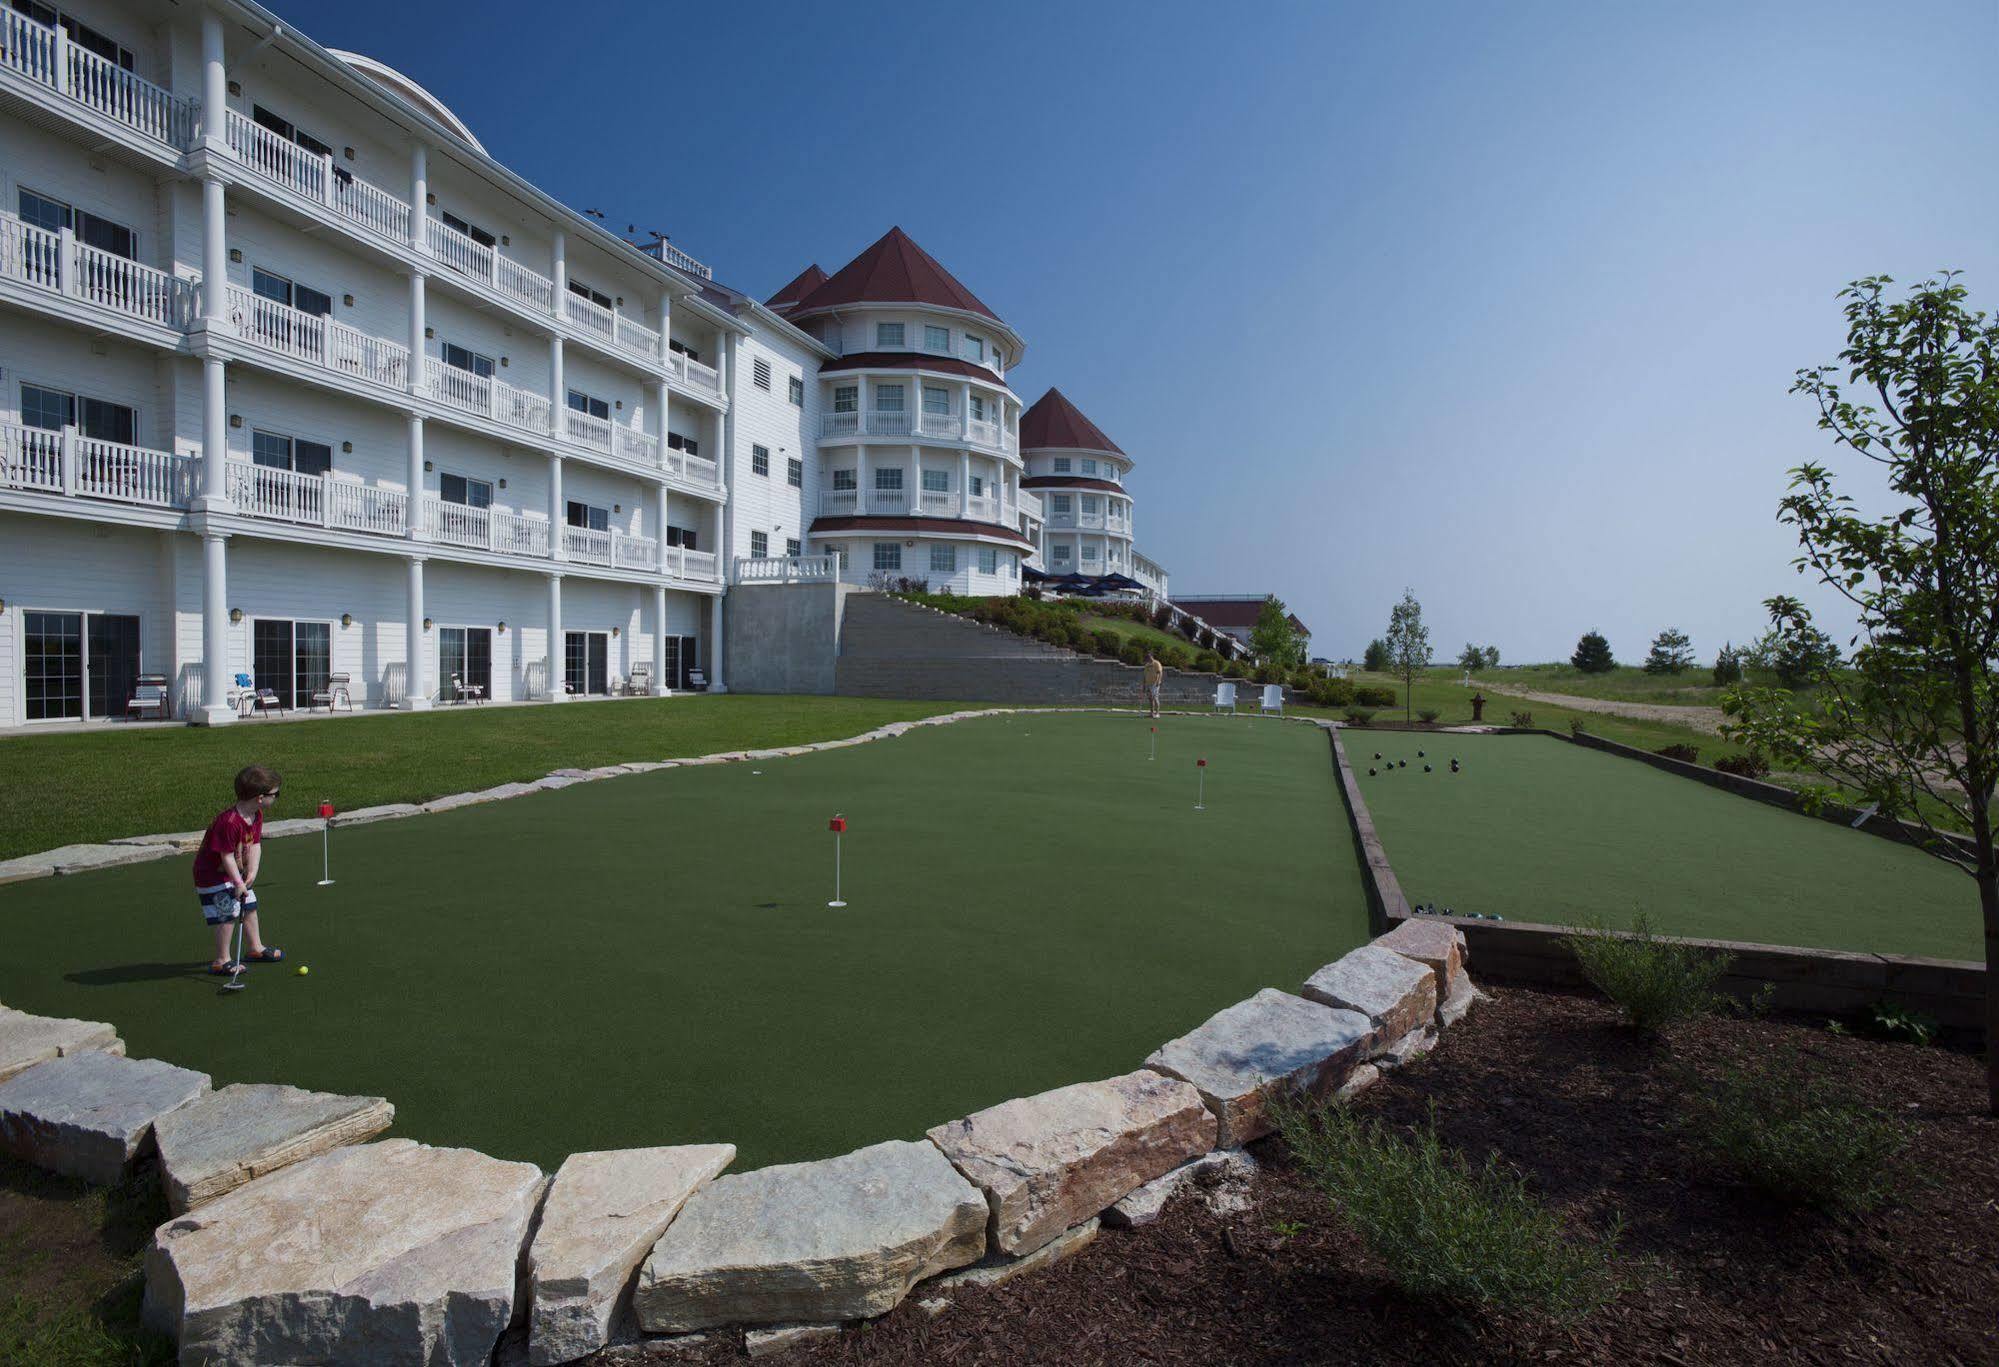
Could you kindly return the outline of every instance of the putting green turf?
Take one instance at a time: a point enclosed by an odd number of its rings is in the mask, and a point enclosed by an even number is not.
[[[1694,937],[1960,959],[1982,956],[1976,893],[1969,877],[1912,848],[1724,792],[1624,757],[1593,751],[1552,737],[1449,735],[1346,731],[1342,741],[1405,897],[1459,911],[1497,913],[1510,920],[1570,925],[1594,916],[1620,928],[1643,910],[1661,932]],[[1379,752],[1385,761],[1407,761],[1390,774],[1371,757]],[[1465,766],[1454,776],[1447,769],[1453,755]]]
[[[901,738],[791,759],[658,771],[432,816],[333,831],[334,887],[321,889],[318,836],[270,841],[259,882],[268,937],[292,963],[247,969],[248,989],[228,996],[200,973],[209,949],[185,858],[0,888],[8,951],[0,960],[0,1001],[23,1010],[114,1022],[133,1053],[209,1071],[217,1083],[264,1081],[388,1097],[399,1109],[393,1134],[556,1166],[570,1151],[695,1141],[735,1142],[738,1169],[829,1155],[929,1127],[1007,1098],[1135,1069],[1156,1046],[1265,985],[1287,988],[1366,937],[1364,902],[1325,733],[1294,722],[1164,718],[1153,762],[1142,717],[1022,715],[919,729]],[[833,813],[846,815],[844,911],[830,910]],[[1194,812],[1197,755],[1208,757],[1206,811]],[[289,792],[312,793],[310,773],[286,774]]]

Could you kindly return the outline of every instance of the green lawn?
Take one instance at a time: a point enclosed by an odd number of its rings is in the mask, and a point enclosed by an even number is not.
[[[1712,658],[1680,674],[1653,675],[1636,665],[1621,665],[1606,673],[1590,674],[1564,663],[1526,665],[1474,673],[1477,680],[1536,691],[1566,694],[1603,700],[1719,707],[1724,688],[1713,683]],[[1751,682],[1776,686],[1777,678],[1769,671],[1751,671]],[[1454,679],[1462,678],[1462,672],[1454,668],[1438,671]]]
[[[1348,731],[1342,738],[1391,863],[1409,901],[1533,922],[1576,924],[1594,915],[1619,928],[1643,910],[1665,934],[1961,959],[1983,956],[1977,904],[1970,878],[1911,848],[1720,791],[1633,760],[1593,751],[1551,737],[1422,735],[1381,731]],[[1463,760],[1463,773],[1447,772],[1452,756]],[[1386,761],[1407,761],[1389,773]]]
[[[848,698],[717,695],[511,708],[451,708],[420,715],[394,713],[301,722],[252,721],[221,728],[120,728],[0,738],[0,859],[73,843],[203,827],[231,799],[230,776],[252,761],[275,766],[288,784],[276,817],[311,815],[319,798],[331,797],[342,810],[389,802],[414,801],[544,776],[553,769],[689,756],[735,749],[779,747],[858,734],[889,722],[957,710],[962,704],[895,702]]]
[[[738,1168],[826,1155],[923,1129],[1006,1098],[1135,1069],[1153,1048],[1264,985],[1288,988],[1366,937],[1366,913],[1324,732],[1248,719],[1165,718],[1152,762],[1144,718],[1042,714],[972,721],[796,759],[670,770],[613,779],[444,814],[333,831],[333,888],[320,889],[317,836],[271,841],[261,882],[270,939],[313,973],[258,965],[245,992],[225,996],[200,971],[208,952],[184,858],[0,888],[10,933],[0,964],[0,1002],[29,1011],[115,1022],[132,1052],[212,1072],[217,1082],[268,1081],[390,1097],[401,1135],[555,1165],[570,1151],[721,1139],[739,1145]],[[846,815],[845,911],[830,910],[833,813]],[[1193,810],[1199,757],[1208,757],[1205,812]],[[316,792],[316,775],[302,769],[290,791]]]
[[[1186,638],[1127,618],[1101,615],[1084,611],[1078,614],[1079,623],[1090,631],[1110,631],[1126,641],[1135,641],[1142,647],[1156,651],[1171,647],[1191,652],[1197,649]]]

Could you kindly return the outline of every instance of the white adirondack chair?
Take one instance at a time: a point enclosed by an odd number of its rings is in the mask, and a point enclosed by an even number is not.
[[[1284,694],[1283,686],[1278,684],[1268,684],[1263,687],[1259,707],[1260,712],[1283,714]]]
[[[1214,710],[1219,711],[1225,710],[1232,714],[1236,711],[1237,698],[1235,681],[1223,681],[1217,683],[1213,703]]]

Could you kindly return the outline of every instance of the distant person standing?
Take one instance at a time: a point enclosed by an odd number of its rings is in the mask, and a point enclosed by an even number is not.
[[[1149,716],[1156,718],[1160,715],[1160,699],[1163,680],[1163,666],[1153,653],[1148,649],[1145,660],[1143,679],[1148,706]]]

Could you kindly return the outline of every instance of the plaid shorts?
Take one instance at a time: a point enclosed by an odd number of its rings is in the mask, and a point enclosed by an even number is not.
[[[247,890],[239,900],[232,885],[223,884],[196,890],[207,925],[216,925],[232,923],[259,909],[255,890]]]

